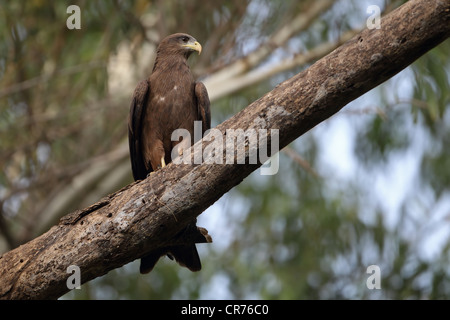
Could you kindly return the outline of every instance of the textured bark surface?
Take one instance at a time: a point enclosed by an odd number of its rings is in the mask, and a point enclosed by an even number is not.
[[[82,284],[140,257],[151,250],[187,240],[177,235],[189,222],[260,166],[247,164],[177,165],[172,163],[145,180],[131,184],[86,209],[77,211],[62,218],[60,223],[41,236],[5,254],[0,257],[0,299],[45,299],[56,298],[69,291],[66,284],[68,278],[67,267],[74,264],[80,267]],[[450,1],[411,0],[381,20],[381,29],[365,30],[303,72],[284,82],[237,114],[217,127],[223,133],[228,129],[279,129],[280,149],[338,111],[349,102],[393,76],[429,50],[450,36]],[[213,142],[205,141],[204,146]],[[250,150],[246,148],[247,158]]]

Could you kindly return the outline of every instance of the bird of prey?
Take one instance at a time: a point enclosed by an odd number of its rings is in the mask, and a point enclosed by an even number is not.
[[[171,141],[172,132],[177,129],[185,129],[190,132],[191,140],[189,146],[193,144],[194,130],[194,121],[202,121],[202,134],[210,128],[210,103],[207,91],[203,83],[196,82],[187,63],[189,56],[194,52],[201,53],[202,48],[197,40],[188,34],[178,33],[164,38],[157,48],[156,60],[150,77],[140,82],[136,88],[131,103],[128,124],[129,148],[134,180],[144,180],[149,174],[163,167],[170,162],[172,150],[180,141]],[[141,258],[140,273],[147,273],[151,271],[160,257],[166,254],[177,261],[180,265],[189,268],[192,272],[201,270],[201,264],[195,244],[188,245],[180,245],[154,251]]]

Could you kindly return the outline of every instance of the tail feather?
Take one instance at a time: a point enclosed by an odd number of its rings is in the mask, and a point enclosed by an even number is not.
[[[153,251],[147,255],[141,258],[140,268],[140,272],[141,274],[145,274],[151,272],[159,259],[162,256],[167,253],[166,249],[159,249],[154,251]]]
[[[201,270],[201,263],[195,243],[191,245],[183,245],[171,247],[169,251],[175,259],[181,266],[186,267],[193,272]]]
[[[149,273],[154,267],[160,257],[166,254],[171,258],[173,258],[182,266],[187,268],[192,271],[197,271],[201,270],[201,262],[195,244],[189,245],[182,245],[170,247],[163,248],[153,251],[147,255],[141,258],[140,271],[141,274]]]

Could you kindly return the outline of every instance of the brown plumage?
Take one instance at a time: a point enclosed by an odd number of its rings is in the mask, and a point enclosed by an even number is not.
[[[202,121],[202,134],[210,127],[210,104],[207,92],[203,83],[195,81],[187,64],[187,60],[191,53],[195,51],[201,52],[201,45],[191,36],[186,34],[178,33],[169,36],[162,40],[158,46],[156,58],[152,73],[149,78],[140,82],[135,90],[131,104],[128,124],[129,144],[133,176],[135,180],[145,179],[149,174],[171,162],[171,150],[180,142],[171,140],[171,135],[174,130],[182,128],[188,130],[191,135],[192,145],[194,136],[194,121]],[[185,266],[192,271],[197,271],[202,268],[195,244],[160,249],[150,253],[141,259],[140,273],[150,272],[160,257],[165,254],[174,259],[181,265]]]

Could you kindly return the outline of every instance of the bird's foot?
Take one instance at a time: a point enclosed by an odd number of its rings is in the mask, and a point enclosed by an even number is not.
[[[166,165],[164,158],[164,157],[165,156],[161,157],[161,161],[160,165],[157,166],[157,168],[158,170],[164,168]]]

